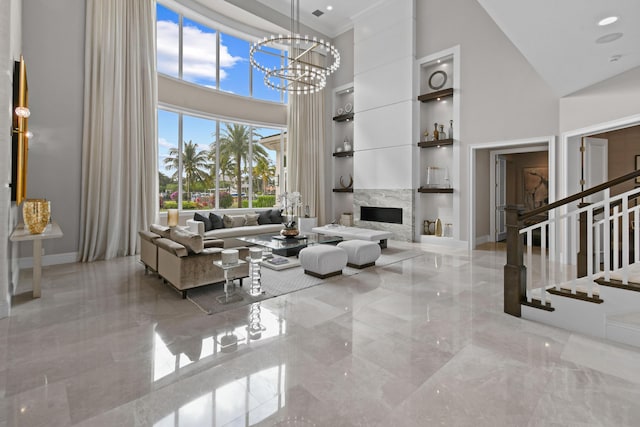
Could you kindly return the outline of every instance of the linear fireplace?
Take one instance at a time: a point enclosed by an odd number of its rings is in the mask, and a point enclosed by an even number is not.
[[[402,208],[376,207],[362,206],[360,208],[360,219],[366,221],[389,223],[402,224],[403,211]]]

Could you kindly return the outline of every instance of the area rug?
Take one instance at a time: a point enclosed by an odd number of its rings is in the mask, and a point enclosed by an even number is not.
[[[202,287],[190,290],[187,295],[187,299],[193,303],[204,312],[208,314],[213,314],[256,302],[293,292],[321,284],[324,280],[304,274],[302,267],[297,267],[286,270],[276,271],[265,268],[261,268],[262,278],[262,289],[264,293],[256,297],[250,296],[247,292],[249,284],[249,279],[245,278],[243,288],[236,288],[238,294],[242,296],[242,300],[223,304],[219,302],[216,297],[224,295],[223,284]]]
[[[249,279],[244,279],[244,288],[237,288],[237,293],[242,296],[242,300],[224,304],[217,301],[216,297],[224,295],[222,284],[201,287],[188,291],[187,299],[205,313],[210,314],[222,312],[256,302],[319,285],[323,283],[328,279],[321,279],[305,274],[301,266],[278,271],[265,268],[261,269],[263,294],[256,297],[250,296],[247,292],[249,285]],[[390,247],[385,249],[376,263],[376,267],[382,267],[423,255],[425,252],[400,248]],[[351,276],[370,269],[362,270],[346,267],[343,271],[343,276]]]

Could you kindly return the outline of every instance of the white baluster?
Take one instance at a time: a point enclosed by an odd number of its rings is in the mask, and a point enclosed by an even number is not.
[[[603,202],[604,212],[604,222],[603,227],[604,237],[603,241],[604,247],[604,280],[609,281],[610,279],[610,272],[611,238],[611,229],[610,206],[610,192],[608,188],[604,190],[604,198]]]
[[[576,294],[577,263],[577,256],[578,244],[579,236],[577,235],[578,231],[577,222],[578,220],[576,210],[570,214],[571,237],[569,240],[570,242],[568,250],[570,251],[570,263],[572,267],[571,280],[571,293]]]
[[[533,274],[532,251],[532,233],[530,228],[526,233],[527,239],[527,269],[526,267],[527,275],[527,282],[528,286],[533,292]]]
[[[587,211],[587,223],[586,227],[587,233],[587,275],[589,280],[588,291],[588,296],[592,297],[593,270],[593,207],[590,206]]]
[[[637,206],[634,209],[634,228],[633,233],[634,239],[633,237],[634,245],[634,263],[640,262],[640,233],[639,235],[640,229],[640,212]]]
[[[628,285],[628,277],[629,273],[628,269],[629,265],[629,222],[628,201],[628,197],[622,197],[622,258],[623,280],[623,284]]]
[[[619,211],[618,206],[615,206],[613,210],[613,265],[612,270],[614,271],[619,269]]]
[[[547,291],[546,291],[548,283],[547,272],[547,266],[548,260],[546,256],[546,224],[540,226],[540,244],[541,248],[540,252],[541,272],[540,271],[541,283],[541,295],[543,304],[545,304],[547,300]]]

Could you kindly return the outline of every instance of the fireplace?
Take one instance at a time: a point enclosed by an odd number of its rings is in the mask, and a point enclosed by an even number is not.
[[[403,224],[403,212],[402,208],[379,207],[361,206],[360,209],[360,219],[364,221],[400,224]]]

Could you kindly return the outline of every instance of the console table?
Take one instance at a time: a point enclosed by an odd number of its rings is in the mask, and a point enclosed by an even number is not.
[[[41,295],[41,277],[42,255],[42,240],[64,237],[62,231],[58,224],[52,221],[41,234],[31,234],[25,227],[23,223],[18,224],[10,236],[10,241],[15,242],[33,241],[33,284],[33,298],[39,298]]]

